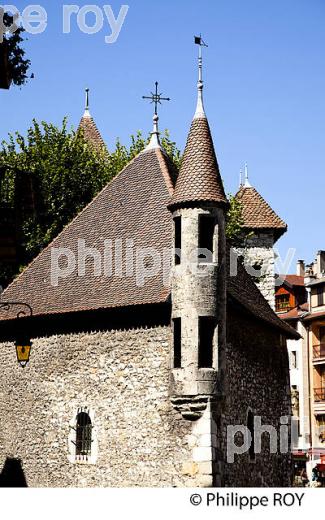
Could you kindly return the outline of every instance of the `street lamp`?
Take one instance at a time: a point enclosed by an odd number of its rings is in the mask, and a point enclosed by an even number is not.
[[[32,343],[30,339],[25,332],[19,332],[18,330],[16,337],[16,343],[15,341],[17,360],[21,367],[25,367],[29,361]],[[18,306],[27,308],[30,316],[34,315],[33,314],[32,307],[28,304],[21,302],[0,302],[0,308],[8,311],[14,306]],[[15,317],[20,318],[26,315],[26,310],[20,310]]]
[[[24,368],[27,364],[29,361],[30,354],[32,342],[29,339],[29,342],[26,338],[21,341],[22,340],[16,340],[16,349],[17,359],[21,367]]]

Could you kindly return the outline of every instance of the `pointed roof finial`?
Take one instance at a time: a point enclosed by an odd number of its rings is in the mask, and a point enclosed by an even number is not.
[[[245,179],[244,186],[247,187],[251,187],[251,184],[249,183],[248,174],[248,167],[246,162],[245,164]]]
[[[149,143],[146,148],[146,150],[154,148],[161,148],[159,137],[158,123],[159,119],[158,114],[158,104],[161,104],[161,101],[170,101],[170,98],[166,98],[162,97],[162,93],[158,93],[158,83],[156,80],[155,85],[155,92],[151,92],[151,96],[142,96],[143,99],[149,99],[155,106],[154,114],[153,119],[153,130],[151,134],[151,138]]]
[[[202,117],[206,117],[204,109],[203,98],[203,66],[202,51],[202,47],[207,47],[209,46],[205,43],[201,36],[195,36],[194,39],[195,44],[199,46],[199,53],[198,62],[199,74],[197,86],[198,90],[198,95],[196,111],[194,117],[195,118]]]
[[[240,169],[239,177],[240,177],[239,187],[242,187],[243,185],[243,171],[244,170]]]
[[[84,116],[89,117],[90,117],[89,106],[89,88],[86,88],[85,90],[86,96],[85,107],[85,111]]]

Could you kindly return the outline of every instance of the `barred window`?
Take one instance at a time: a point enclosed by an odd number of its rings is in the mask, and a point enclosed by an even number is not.
[[[92,434],[92,425],[90,417],[87,412],[80,412],[77,414],[76,427],[76,457],[81,455],[86,456],[91,454]]]

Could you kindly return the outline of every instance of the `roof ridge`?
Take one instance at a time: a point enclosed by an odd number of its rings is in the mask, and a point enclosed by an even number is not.
[[[161,147],[162,148],[155,148],[154,150],[156,154],[163,173],[164,179],[166,183],[167,188],[171,196],[173,194],[174,188],[170,173],[167,162],[167,160],[171,161],[165,150]]]

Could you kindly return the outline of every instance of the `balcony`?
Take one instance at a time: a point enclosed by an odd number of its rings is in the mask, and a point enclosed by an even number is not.
[[[325,362],[325,343],[320,343],[322,344],[314,345],[313,348],[313,361],[314,363]]]
[[[321,402],[325,402],[325,388],[315,388],[314,391],[314,401],[318,403]]]

